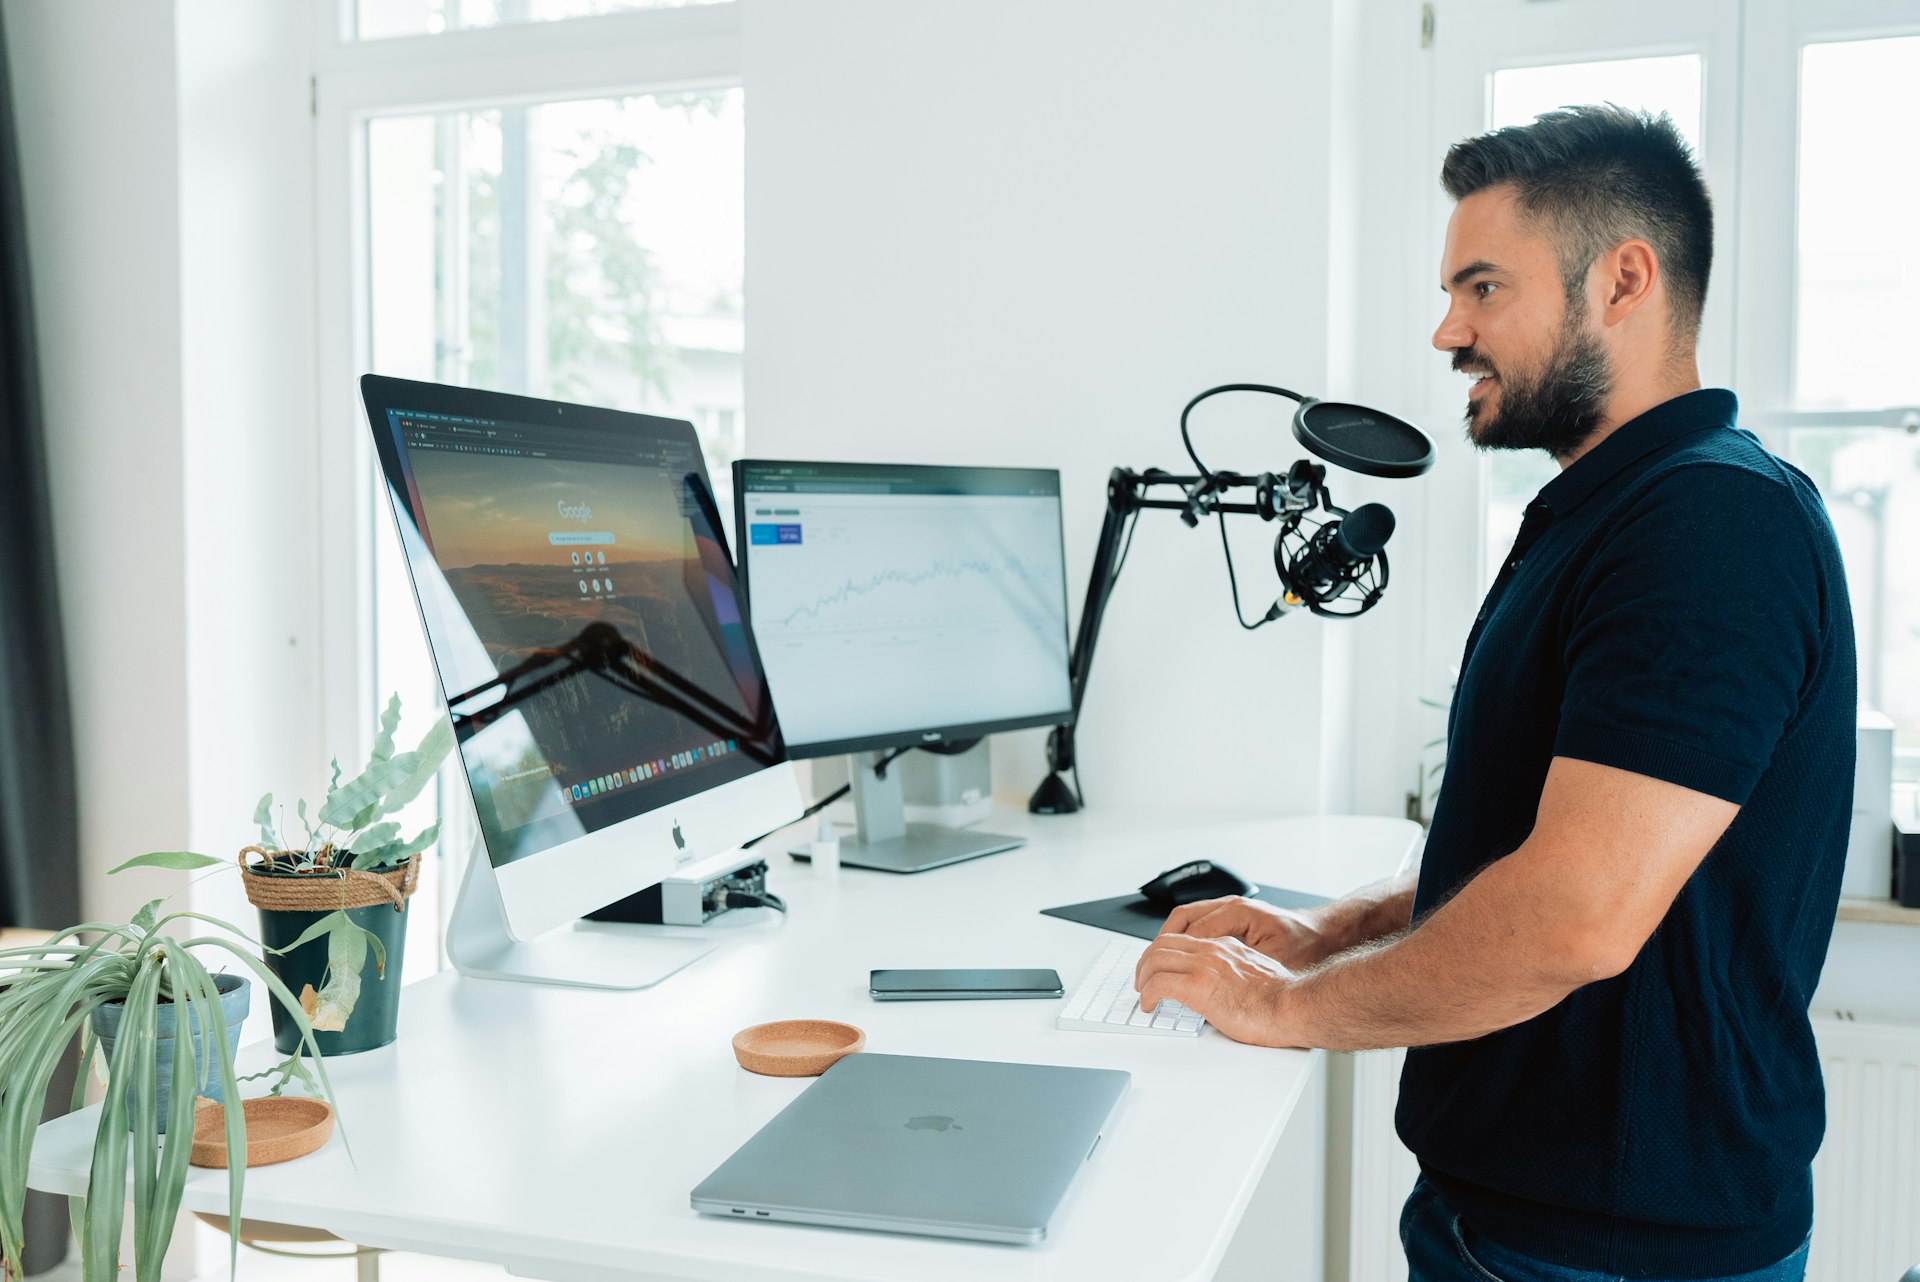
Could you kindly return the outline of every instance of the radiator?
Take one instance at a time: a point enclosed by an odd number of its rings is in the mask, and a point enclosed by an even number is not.
[[[1814,1167],[1816,1205],[1807,1282],[1899,1282],[1906,1270],[1920,1262],[1920,1024],[1870,1021],[1844,1012],[1815,1010],[1813,1018],[1827,1089],[1827,1131]],[[1392,1132],[1391,1118],[1402,1052],[1377,1052],[1353,1057],[1349,1227],[1346,1260],[1330,1259],[1330,1282],[1403,1282],[1407,1275],[1397,1236],[1398,1214],[1418,1168]]]
[[[1815,1010],[1813,1019],[1827,1090],[1827,1131],[1814,1167],[1815,1217],[1808,1282],[1899,1282],[1906,1270],[1920,1262],[1920,1025],[1869,1021],[1844,1012]]]

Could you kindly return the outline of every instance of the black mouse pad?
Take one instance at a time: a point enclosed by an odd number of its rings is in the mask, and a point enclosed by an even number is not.
[[[1168,911],[1159,909],[1136,892],[1110,898],[1044,909],[1041,913],[1071,921],[1146,939],[1157,937]],[[1253,898],[1282,908],[1308,908],[1332,902],[1327,897],[1260,884]]]

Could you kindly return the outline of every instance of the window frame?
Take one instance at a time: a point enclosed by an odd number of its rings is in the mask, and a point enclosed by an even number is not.
[[[1852,410],[1801,410],[1793,401],[1797,315],[1801,52],[1810,43],[1920,35],[1920,17],[1909,0],[1723,0],[1683,8],[1641,0],[1564,0],[1549,7],[1524,0],[1440,0],[1437,11],[1427,155],[1436,163],[1448,145],[1485,127],[1494,71],[1510,68],[1691,52],[1702,55],[1703,160],[1716,198],[1716,260],[1700,354],[1703,382],[1734,387],[1741,394],[1741,422],[1778,451],[1793,428],[1874,427],[1920,431],[1920,407],[1898,405]],[[1487,464],[1462,442],[1446,440],[1443,451],[1472,482],[1431,496],[1424,573],[1443,590],[1427,593],[1416,672],[1423,683],[1394,692],[1402,703],[1433,692],[1431,678],[1454,662],[1481,593],[1489,496]],[[1422,390],[1430,423],[1456,421],[1464,393],[1437,354],[1408,385]],[[1449,203],[1441,192],[1427,208],[1408,211],[1425,223],[1405,230],[1428,248],[1427,262],[1437,269]],[[1901,772],[1920,773],[1920,750],[1900,753]]]
[[[316,155],[317,336],[321,437],[317,464],[322,537],[319,573],[322,598],[331,603],[323,629],[324,734],[346,752],[368,750],[379,692],[375,690],[371,454],[356,382],[371,360],[366,126],[377,117],[736,86],[742,82],[743,56],[739,3],[688,6],[363,41],[346,36],[346,5],[316,5],[311,93]]]
[[[321,601],[321,735],[342,760],[363,759],[370,750],[381,698],[375,646],[378,619],[375,595],[375,463],[358,391],[358,376],[372,367],[367,126],[375,118],[596,98],[736,87],[743,82],[742,28],[739,3],[705,4],[362,41],[347,34],[348,5],[330,1],[316,6],[311,38],[310,102],[314,133],[314,216],[319,438],[314,463],[321,540],[316,570]],[[447,855],[435,945],[439,949],[456,882],[472,840],[470,808],[454,805],[443,810],[442,853]]]

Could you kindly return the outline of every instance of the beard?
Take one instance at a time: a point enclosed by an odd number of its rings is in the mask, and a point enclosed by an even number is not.
[[[1499,411],[1491,411],[1484,398],[1469,401],[1464,420],[1468,437],[1478,448],[1508,450],[1543,449],[1557,459],[1573,454],[1600,424],[1613,379],[1609,361],[1597,338],[1569,306],[1554,347],[1544,366],[1536,372],[1498,369],[1471,348],[1455,350],[1453,365],[1456,370],[1469,367],[1490,370],[1498,381]]]

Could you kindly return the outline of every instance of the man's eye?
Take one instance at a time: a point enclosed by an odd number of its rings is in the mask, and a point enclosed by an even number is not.
[[[1485,298],[1497,288],[1496,283],[1485,281],[1475,283],[1474,288],[1479,297]]]

